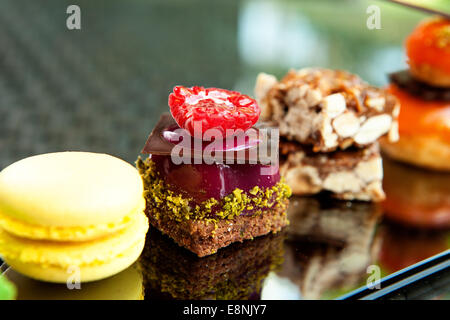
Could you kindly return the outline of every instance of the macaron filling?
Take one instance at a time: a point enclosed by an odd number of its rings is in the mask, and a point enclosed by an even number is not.
[[[0,227],[7,231],[7,232],[17,236],[29,239],[59,241],[87,241],[103,237],[121,230],[131,224],[137,219],[137,215],[144,210],[145,206],[144,199],[139,205],[128,214],[118,221],[112,221],[108,223],[99,224],[87,226],[76,226],[70,227],[37,225],[21,221],[5,214],[0,209]]]
[[[114,269],[114,263],[129,260],[129,265],[136,260],[144,245],[145,239],[145,235],[148,229],[148,221],[144,213],[137,214],[132,224],[114,234],[93,241],[77,242],[65,242],[30,240],[14,236],[5,231],[0,228],[0,251],[4,260],[14,268],[18,269],[18,267],[23,266],[25,270],[17,270],[32,277],[48,279],[52,277],[52,269],[60,270],[67,277],[67,269],[74,266],[79,267],[83,281],[96,280],[90,278],[89,274],[83,275],[83,268],[105,268],[109,269],[108,264]],[[49,270],[48,275],[38,277],[27,272],[29,266],[35,274],[37,269],[43,273]]]

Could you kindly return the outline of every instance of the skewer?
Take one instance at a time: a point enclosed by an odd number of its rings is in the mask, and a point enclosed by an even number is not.
[[[404,6],[410,8],[414,9],[427,13],[437,15],[439,15],[448,19],[450,19],[450,13],[439,10],[429,8],[414,4],[398,0],[385,0],[387,1],[396,4]]]

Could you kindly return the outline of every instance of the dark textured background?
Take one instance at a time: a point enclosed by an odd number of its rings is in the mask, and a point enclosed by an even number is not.
[[[147,1],[141,0],[117,1],[0,0],[0,169],[17,160],[34,154],[67,150],[78,150],[104,152],[120,157],[130,162],[134,161],[161,112],[167,110],[167,95],[175,84],[214,86],[235,89],[251,94],[255,77],[259,71],[268,71],[280,76],[290,68],[314,65],[347,69],[360,74],[367,80],[376,84],[384,84],[386,73],[404,66],[402,39],[423,15],[382,3],[382,30],[369,31],[365,26],[367,5],[377,1],[330,0],[326,1],[188,1],[174,0]],[[69,31],[66,27],[66,9],[69,4],[78,4],[81,8],[82,30]]]
[[[251,95],[256,75],[263,70],[281,77],[289,68],[316,66],[346,69],[360,75],[375,86],[387,84],[386,74],[406,66],[402,44],[405,37],[425,15],[380,1],[358,0],[158,0],[0,0],[0,170],[11,163],[27,156],[53,151],[78,150],[109,153],[131,162],[135,160],[148,135],[162,112],[167,110],[167,95],[175,84],[214,86],[239,90]],[[419,256],[427,248],[421,259],[448,244],[448,231],[426,233],[422,230],[399,232],[399,228],[382,225],[377,230],[376,241],[389,235],[388,250],[396,254],[405,249],[398,258],[407,265],[418,259],[413,249],[417,247]],[[333,248],[325,254],[321,245],[318,253],[314,252],[313,270],[320,270],[321,276],[311,287],[326,285],[326,267],[334,267]],[[298,298],[298,289],[280,276],[279,281],[273,278],[267,287],[269,298]],[[81,6],[82,30],[69,31],[66,27],[66,8],[70,3]],[[381,30],[367,30],[366,25],[366,9],[372,3],[381,7]],[[339,283],[321,298],[334,298],[351,289]],[[47,298],[38,282],[36,292],[19,289],[19,294]],[[450,11],[450,0],[427,0],[426,4],[438,4]],[[422,295],[430,284],[425,284],[419,291]],[[383,275],[397,270],[383,268]],[[441,278],[439,286],[447,285]]]

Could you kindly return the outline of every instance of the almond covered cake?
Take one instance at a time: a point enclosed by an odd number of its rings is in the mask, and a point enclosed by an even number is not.
[[[398,130],[397,119],[399,112],[399,105],[395,97],[378,88],[372,87],[363,81],[357,76],[344,71],[314,68],[289,71],[280,82],[274,76],[263,73],[258,75],[255,88],[255,95],[261,108],[261,119],[275,122],[279,127],[280,135],[303,144],[312,145],[314,152],[328,152],[353,146],[363,147],[369,145],[382,136],[387,136],[390,141],[398,141]]]
[[[395,142],[398,138],[397,118],[399,113],[399,105],[395,97],[381,89],[368,85],[357,76],[344,71],[315,68],[292,70],[279,82],[274,76],[262,73],[257,76],[255,94],[261,107],[261,118],[278,127],[280,136],[280,171],[295,195],[309,195],[319,193],[327,193],[335,198],[349,200],[382,201],[385,197],[382,187],[383,168],[377,140],[382,137]]]

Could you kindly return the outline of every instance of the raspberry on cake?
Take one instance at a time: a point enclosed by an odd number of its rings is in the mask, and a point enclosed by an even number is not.
[[[368,85],[357,76],[344,71],[316,68],[307,68],[299,70],[291,70],[279,83],[274,76],[262,73],[258,75],[255,87],[255,95],[262,110],[261,115],[262,119],[272,121],[279,126],[280,134],[288,139],[307,145],[312,145],[314,152],[328,152],[353,146],[364,147],[370,145],[382,136],[387,136],[390,141],[398,140],[397,120],[399,109],[399,105],[395,97],[382,90]]]
[[[187,114],[177,114],[178,123],[168,114],[164,114],[149,137],[142,152],[150,155],[146,160],[138,159],[137,166],[144,182],[146,205],[146,212],[152,225],[170,237],[177,243],[201,257],[215,253],[219,249],[232,243],[278,231],[287,225],[286,211],[290,189],[280,178],[278,162],[267,164],[267,159],[262,159],[259,152],[255,163],[244,157],[233,163],[219,161],[215,158],[211,161],[174,164],[172,152],[179,142],[172,140],[175,131],[180,130],[179,124],[189,129],[188,120],[184,122],[179,119],[190,119],[192,107],[182,110],[173,111],[173,97],[169,101],[172,113],[178,112]],[[225,117],[234,117],[236,112],[240,118],[240,107],[236,107],[230,114],[229,109],[213,103],[208,94],[203,98],[198,98],[198,94],[191,88],[192,95],[197,95],[195,99],[186,95],[185,100],[196,101],[206,110],[203,115],[202,123],[211,124],[223,113]],[[261,141],[256,139],[256,146],[246,140],[237,139],[237,144],[225,144],[223,151],[255,148]],[[236,124],[240,121],[219,122],[222,131],[229,129],[228,123]],[[206,146],[200,140],[200,144],[193,142],[193,149],[198,148],[202,149]],[[238,129],[243,129],[254,123],[254,119]],[[207,125],[202,127],[202,135],[206,128],[212,128]],[[244,97],[252,100],[250,104],[257,104],[252,98]],[[206,107],[202,99],[209,100]],[[192,155],[198,154],[197,150],[193,150]],[[244,145],[239,145],[239,141],[244,141]],[[208,92],[212,89],[200,89]],[[199,137],[189,137],[194,140]]]
[[[191,135],[201,138],[200,134],[210,129],[216,129],[220,131],[224,137],[229,135],[238,129],[246,130],[252,127],[257,121],[260,114],[260,109],[255,100],[238,92],[215,88],[207,88],[195,86],[191,88],[187,88],[182,86],[176,86],[173,91],[169,96],[169,105],[172,116],[180,127],[186,129]],[[201,125],[196,134],[194,124]]]

